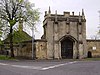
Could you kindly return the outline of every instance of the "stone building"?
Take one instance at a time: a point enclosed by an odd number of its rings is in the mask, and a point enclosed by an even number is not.
[[[87,39],[86,41],[86,21],[84,12],[83,8],[81,14],[79,11],[79,15],[75,15],[74,12],[70,13],[71,12],[65,12],[62,14],[58,14],[56,10],[55,13],[56,14],[52,14],[50,9],[49,7],[49,12],[45,11],[45,14],[43,23],[44,33],[41,39],[35,39],[34,44],[34,50],[33,55],[32,52],[32,40],[25,41],[19,44],[18,47],[14,48],[15,50],[15,55],[17,56],[29,58],[32,58],[32,55],[37,59],[74,59],[78,58],[80,59],[88,57],[100,57],[100,40],[95,40]]]
[[[100,40],[99,40],[93,39],[95,40],[91,39],[87,39],[87,57],[100,57]]]
[[[47,49],[46,50],[46,58],[49,59],[53,59],[68,58],[85,58],[87,56],[86,37],[86,21],[83,9],[81,15],[79,11],[79,15],[75,15],[73,11],[72,14],[69,12],[64,12],[64,14],[63,15],[57,14],[57,10],[55,13],[56,14],[51,14],[51,12],[50,7],[48,13],[46,10],[43,23],[44,33],[44,35],[43,35],[41,40],[44,40],[42,39],[46,40],[46,45],[45,45]],[[37,53],[39,51],[37,47],[36,50]],[[36,56],[37,58],[37,55]]]

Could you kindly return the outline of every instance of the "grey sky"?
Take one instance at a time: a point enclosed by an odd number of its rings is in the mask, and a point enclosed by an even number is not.
[[[89,38],[94,35],[96,34],[98,28],[97,28],[99,25],[99,15],[98,11],[100,10],[100,0],[29,0],[33,3],[35,3],[35,7],[38,8],[40,8],[40,12],[42,13],[41,16],[41,22],[39,26],[38,27],[38,31],[40,32],[36,33],[35,37],[38,38],[40,38],[43,33],[42,25],[43,25],[42,23],[44,15],[44,12],[48,10],[49,6],[51,7],[51,12],[54,13],[55,13],[55,10],[57,10],[59,14],[63,14],[63,11],[67,11],[71,12],[74,11],[76,15],[77,14],[78,16],[79,12],[81,12],[83,8],[85,13],[85,14],[87,22],[86,21],[87,27],[86,25],[87,31],[86,30],[87,36],[87,38]]]

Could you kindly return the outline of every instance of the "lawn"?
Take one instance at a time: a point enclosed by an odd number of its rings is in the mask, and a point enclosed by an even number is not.
[[[84,59],[64,59],[67,61],[100,61],[100,58],[86,58]],[[0,60],[16,60],[16,58],[12,58],[9,56],[4,55],[0,55]],[[62,60],[64,60],[63,58]]]
[[[8,56],[4,55],[0,55],[0,60],[15,60],[15,58],[12,58]]]

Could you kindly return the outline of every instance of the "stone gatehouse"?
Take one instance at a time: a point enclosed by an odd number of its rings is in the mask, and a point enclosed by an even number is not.
[[[44,34],[41,39],[42,40],[46,40],[46,45],[45,45],[46,47],[44,48],[47,48],[46,51],[44,51],[45,56],[46,54],[45,58],[49,59],[53,59],[68,58],[85,58],[87,56],[86,37],[86,21],[84,13],[84,12],[83,8],[81,14],[79,11],[79,15],[75,15],[74,12],[70,13],[71,12],[64,12],[63,15],[57,13],[57,12],[56,10],[55,14],[52,14],[50,9],[49,7],[49,12],[45,11],[44,21],[43,22]],[[36,48],[36,54],[40,51],[41,51],[41,47],[43,48],[41,44],[40,47]],[[37,45],[36,43],[36,47],[39,46],[39,41]],[[42,58],[38,56],[40,55],[36,55],[36,57],[40,58]],[[44,43],[43,41],[42,43]],[[41,56],[41,53],[40,54]]]

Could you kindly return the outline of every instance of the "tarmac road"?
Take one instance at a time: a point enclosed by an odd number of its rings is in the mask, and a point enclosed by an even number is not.
[[[44,60],[40,61],[26,60],[13,61],[1,60],[0,61],[0,75],[100,75],[100,61],[76,61],[60,60],[54,60],[44,61],[46,60],[42,61]]]

